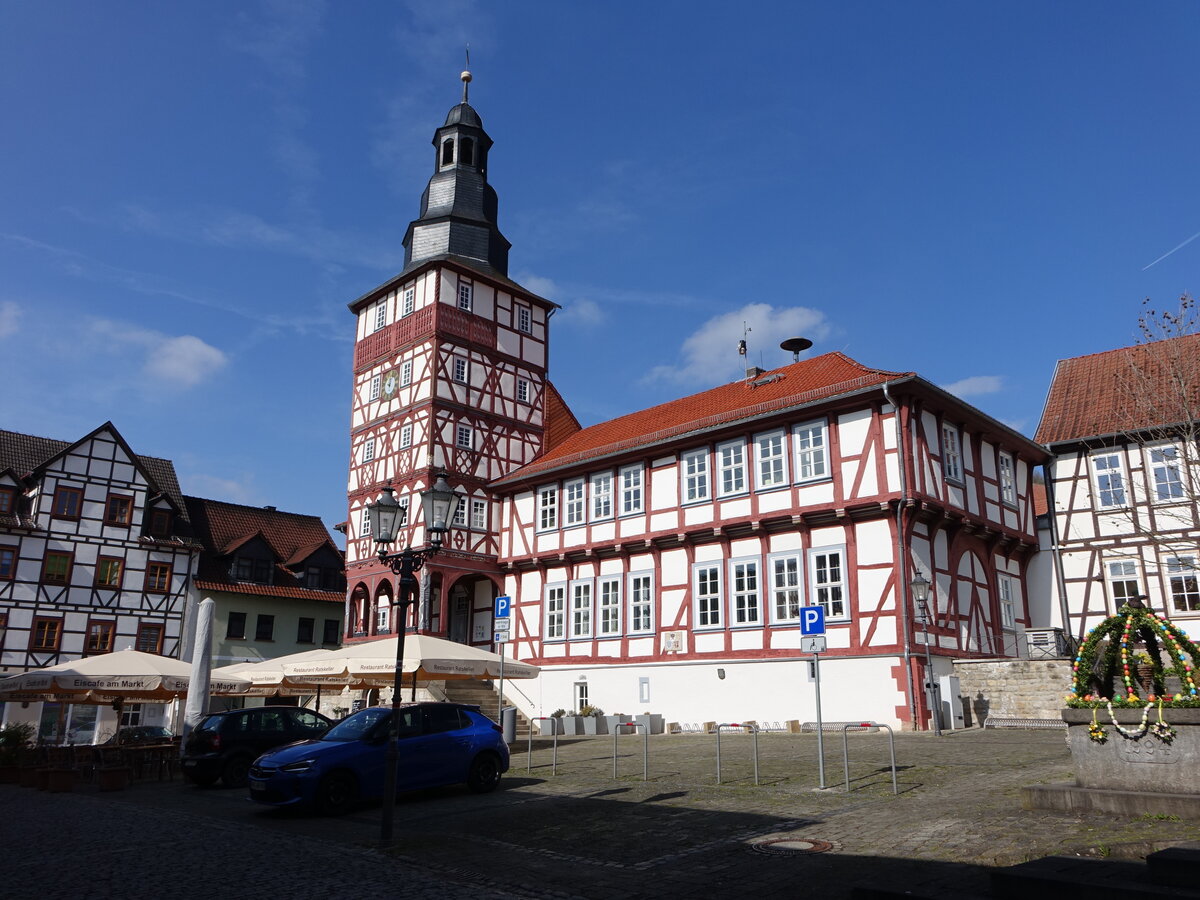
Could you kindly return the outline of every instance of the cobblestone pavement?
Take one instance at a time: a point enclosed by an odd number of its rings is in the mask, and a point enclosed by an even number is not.
[[[1140,856],[1152,849],[1200,838],[1200,822],[1027,811],[1020,809],[1020,786],[1070,780],[1070,760],[1062,731],[971,731],[945,735],[897,734],[898,794],[893,796],[886,735],[849,735],[850,792],[844,790],[841,735],[825,735],[825,790],[820,790],[815,735],[762,735],[759,742],[759,785],[754,785],[751,738],[727,733],[722,738],[722,783],[717,785],[714,736],[654,736],[649,743],[649,780],[642,781],[642,737],[622,736],[618,742],[618,776],[613,779],[613,737],[559,740],[557,774],[551,774],[551,744],[536,741],[531,759],[519,742],[501,789],[483,797],[452,787],[405,796],[396,807],[396,841],[388,849],[378,845],[379,807],[366,807],[337,820],[257,807],[240,791],[196,788],[179,781],[141,782],[122,792],[102,794],[85,785],[72,794],[51,794],[0,784],[0,888],[6,897],[254,897],[541,898],[654,898],[700,892],[719,897],[848,897],[855,886],[879,887],[944,898],[986,896],[988,868],[1053,854]]]

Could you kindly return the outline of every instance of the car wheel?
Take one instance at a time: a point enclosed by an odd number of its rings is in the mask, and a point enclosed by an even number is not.
[[[250,767],[252,763],[252,758],[245,756],[234,756],[227,762],[221,776],[222,784],[233,789],[246,786]]]
[[[501,775],[499,761],[493,753],[482,753],[474,759],[469,770],[467,785],[472,792],[479,793],[490,792],[496,788],[500,780]]]
[[[326,815],[339,815],[347,812],[357,799],[358,793],[356,781],[352,776],[344,772],[335,772],[324,777],[318,787],[316,797],[317,806],[320,812]]]

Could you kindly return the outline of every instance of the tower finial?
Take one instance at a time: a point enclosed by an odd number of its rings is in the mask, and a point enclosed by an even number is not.
[[[470,63],[469,58],[469,42],[466,46],[465,57],[466,55],[466,68],[461,72],[460,77],[463,83],[463,90],[462,103],[468,103],[468,87],[472,77],[471,73],[469,70]]]

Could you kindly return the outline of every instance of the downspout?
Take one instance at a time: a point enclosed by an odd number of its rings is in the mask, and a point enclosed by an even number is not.
[[[911,662],[912,656],[910,617],[911,601],[904,540],[904,511],[909,498],[905,453],[905,432],[901,419],[901,409],[890,393],[889,384],[885,382],[882,386],[883,395],[889,404],[893,405],[900,478],[900,498],[896,510],[896,570],[899,577],[899,591],[902,600],[900,614],[903,631],[903,654],[912,726],[913,730],[917,730],[918,722],[917,702]]]

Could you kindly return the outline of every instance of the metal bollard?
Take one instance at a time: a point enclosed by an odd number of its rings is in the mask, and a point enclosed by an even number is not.
[[[717,784],[721,784],[721,749],[720,738],[722,729],[727,728],[750,729],[753,741],[754,783],[759,786],[759,772],[758,729],[757,725],[736,723],[723,723],[716,726],[717,748]]]
[[[894,795],[898,795],[897,775],[894,745],[894,734],[892,728],[885,724],[870,722],[862,722],[858,723],[848,723],[842,727],[845,786],[845,792],[850,793],[850,783],[848,753],[848,729],[852,727],[878,727],[887,729],[889,736],[889,743],[891,759],[891,769]]]
[[[528,738],[527,755],[527,774],[531,772],[532,736],[533,738],[532,723],[538,721],[548,721],[552,722],[553,744],[552,767],[552,775],[556,775],[557,757],[557,739],[558,735],[557,720],[552,717],[539,716],[530,719],[530,729]]]
[[[649,731],[647,726],[636,722],[623,722],[615,725],[613,729],[614,744],[613,745],[613,776],[614,780],[618,777],[617,772],[617,740],[621,727],[632,727],[636,729],[643,729],[643,780],[648,782],[648,743]]]

